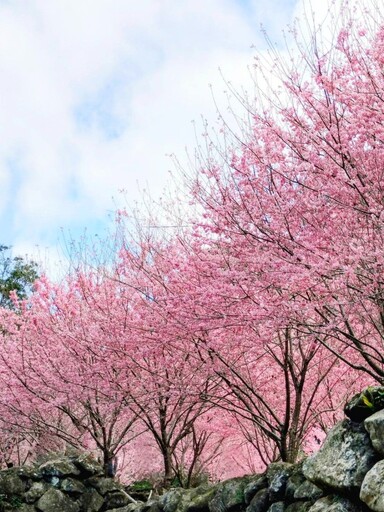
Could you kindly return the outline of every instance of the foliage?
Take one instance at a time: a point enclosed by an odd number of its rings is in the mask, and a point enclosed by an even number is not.
[[[192,485],[196,475],[211,474],[214,460],[227,455],[231,465],[238,456],[238,444],[229,442],[240,437],[264,465],[273,460],[295,461],[318,444],[319,435],[334,422],[347,395],[371,382],[384,380],[384,200],[384,103],[381,92],[384,88],[384,22],[376,12],[367,28],[353,18],[355,10],[345,1],[342,26],[331,49],[321,42],[321,32],[314,31],[311,46],[297,40],[298,56],[288,62],[275,61],[272,68],[279,86],[257,91],[264,102],[247,103],[240,134],[223,123],[221,143],[206,136],[206,154],[198,149],[196,173],[186,177],[191,202],[198,206],[184,226],[166,233],[153,229],[153,216],[148,223],[138,218],[135,234],[125,229],[133,223],[124,210],[118,214],[115,255],[106,265],[77,267],[61,284],[42,278],[36,282],[34,295],[16,312],[2,308],[0,321],[3,328],[0,351],[0,412],[5,421],[22,426],[23,432],[47,432],[46,445],[53,439],[98,452],[106,469],[136,436],[148,435],[163,467],[163,485]],[[17,278],[17,269],[26,270],[24,261],[8,259],[8,275]],[[255,73],[266,74],[258,60]],[[371,396],[364,395],[369,407]]]
[[[38,277],[38,267],[36,263],[32,261],[27,261],[23,258],[19,256],[12,257],[10,254],[10,247],[4,245],[0,245],[0,307],[14,308],[14,303],[11,297],[11,292],[16,292],[18,298],[21,300],[25,299],[31,293],[33,284]]]

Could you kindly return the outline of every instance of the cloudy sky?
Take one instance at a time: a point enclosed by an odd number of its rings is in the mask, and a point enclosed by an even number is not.
[[[225,87],[218,69],[237,86],[247,83],[255,49],[266,49],[259,25],[264,25],[273,41],[281,42],[281,32],[293,19],[297,11],[297,0],[0,0],[0,243],[13,245],[14,253],[57,257],[56,249],[62,245],[62,230],[76,238],[86,227],[89,233],[102,233],[109,213],[124,201],[132,202],[139,198],[140,190],[149,188],[154,196],[160,194],[172,165],[168,155],[174,153],[183,161],[186,146],[193,150],[195,143],[192,119],[199,124],[202,115],[213,123],[216,118],[209,83],[218,98]],[[311,0],[314,6],[324,0]],[[123,201],[120,190],[126,191]]]

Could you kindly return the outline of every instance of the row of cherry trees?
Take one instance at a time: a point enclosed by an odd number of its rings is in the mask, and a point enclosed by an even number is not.
[[[134,230],[127,212],[119,212],[115,254],[102,266],[80,265],[58,284],[45,277],[37,281],[33,295],[26,301],[16,302],[15,311],[1,309],[0,392],[1,419],[8,444],[4,452],[11,461],[14,447],[36,453],[37,447],[56,449],[62,443],[99,452],[108,474],[115,458],[147,438],[161,461],[163,476],[168,485],[174,477],[188,486],[195,472],[204,468],[213,471],[213,460],[231,458],[243,464],[238,446],[252,448],[253,459],[262,465],[276,459],[293,462],[312,449],[339,415],[346,396],[366,384],[384,381],[384,305],[383,252],[384,186],[384,29],[377,14],[369,30],[347,17],[331,50],[314,38],[311,49],[303,49],[290,70],[278,60],[274,65],[281,83],[261,103],[247,104],[247,121],[238,135],[224,125],[223,148],[208,139],[204,157],[199,154],[196,172],[185,180],[191,202],[198,206],[184,228],[164,234],[161,229],[145,228],[146,222],[140,222]],[[150,463],[142,443],[141,458]]]

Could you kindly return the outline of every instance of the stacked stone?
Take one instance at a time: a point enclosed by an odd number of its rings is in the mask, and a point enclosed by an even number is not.
[[[87,455],[58,458],[33,467],[13,468],[0,472],[0,512],[15,510],[23,512],[247,512],[365,512],[371,511],[384,512],[384,387],[370,387],[354,397],[345,407],[346,418],[335,426],[329,433],[323,445],[317,453],[298,464],[278,463],[270,464],[265,473],[233,479],[214,485],[205,485],[189,490],[173,489],[151,501],[135,502],[120,484],[113,479],[103,477],[102,467]]]
[[[41,512],[92,512],[120,510],[130,502],[130,497],[125,491],[123,486],[111,478],[104,478],[102,467],[91,457],[87,455],[54,458],[36,466],[24,466],[17,468],[11,468],[0,472],[0,511]]]

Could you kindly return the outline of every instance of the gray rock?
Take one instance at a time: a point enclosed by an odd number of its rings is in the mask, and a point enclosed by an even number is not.
[[[329,488],[338,492],[342,492],[354,490],[358,492],[365,475],[377,461],[377,456],[372,447],[369,437],[362,424],[358,424],[348,420],[344,420],[336,425],[329,433],[323,445],[318,452],[304,461],[303,468],[303,473],[305,477],[316,485],[322,488]]]
[[[365,503],[366,503],[371,510],[379,512],[384,511],[384,460],[382,460],[373,466],[373,467],[366,475],[363,481],[360,492],[360,499]]]
[[[135,503],[131,503],[124,508],[130,507],[130,512],[163,512],[160,508],[157,500],[151,500],[144,503],[142,502]]]
[[[271,463],[268,468],[266,473],[269,485],[269,490],[270,498],[271,502],[280,501],[285,498],[286,486],[289,478],[295,470],[295,466],[291,464],[287,463]]]
[[[40,481],[42,482],[34,482],[28,491],[24,494],[24,498],[27,503],[32,503],[34,502],[42,496],[48,489],[48,484],[45,482]]]
[[[294,499],[300,500],[301,499],[312,501],[316,500],[323,496],[323,491],[317,486],[308,480],[304,480],[300,486],[295,490],[294,495]]]
[[[1,493],[8,495],[19,495],[23,494],[26,488],[26,483],[19,476],[17,468],[12,468],[7,470],[0,472],[0,485]]]
[[[82,473],[84,472],[90,476],[93,475],[103,475],[103,468],[100,463],[99,463],[89,454],[82,454],[74,459],[74,464],[79,468]]]
[[[79,469],[69,460],[64,458],[58,459],[50,460],[40,465],[39,469],[44,477],[57,477],[61,478],[67,476],[72,475],[76,476],[80,474]]]
[[[175,512],[178,506],[179,502],[181,502],[182,496],[183,493],[181,489],[172,489],[159,498],[159,506],[166,512]]]
[[[101,508],[104,502],[103,497],[93,488],[87,488],[82,497],[83,508],[88,512],[98,512]]]
[[[381,410],[368,417],[364,422],[364,425],[368,433],[374,449],[381,455],[384,456],[384,410]]]
[[[217,490],[213,498],[209,503],[209,508],[210,512],[223,512],[234,511],[244,507],[245,505],[244,490],[248,482],[248,478],[234,478],[221,483],[217,486]]]
[[[216,486],[210,486],[204,485],[196,488],[187,490],[182,494],[181,499],[179,503],[177,508],[178,512],[200,512],[209,510],[209,504],[215,495],[216,491]]]
[[[334,495],[330,495],[322,498],[316,502],[309,510],[309,512],[363,512],[363,508],[360,504],[356,504],[344,497]]]
[[[353,396],[351,400],[345,405],[344,411],[346,416],[355,422],[361,422],[371,415],[384,408],[384,387],[376,386],[370,386]]]
[[[17,474],[22,478],[34,480],[40,480],[42,477],[42,475],[38,468],[37,468],[33,466],[26,465],[17,468]]]
[[[250,503],[246,510],[246,512],[265,512],[268,510],[270,502],[269,499],[269,490],[267,489],[262,489],[257,492],[257,493],[253,498]]]
[[[267,512],[284,512],[285,508],[285,504],[283,501],[279,501],[272,504],[269,508]]]
[[[59,490],[51,488],[39,499],[36,505],[37,509],[43,512],[79,512],[80,508],[78,504],[74,502],[68,497]]]
[[[254,475],[246,485],[244,489],[244,501],[247,506],[251,501],[258,491],[267,487],[268,485],[268,481],[265,473],[260,475]]]
[[[118,483],[118,482],[111,478],[103,477],[98,477],[94,476],[87,479],[84,483],[85,485],[89,485],[94,488],[103,496],[107,494],[108,492],[119,491],[123,489],[123,486]]]
[[[78,480],[71,478],[66,478],[61,481],[60,489],[65,492],[69,494],[74,496],[78,496],[84,493],[86,489],[84,485]]]
[[[301,465],[295,468],[292,474],[288,479],[287,484],[286,482],[285,500],[289,502],[294,500],[294,495],[297,490],[303,483],[307,481],[302,473],[302,469]]]

